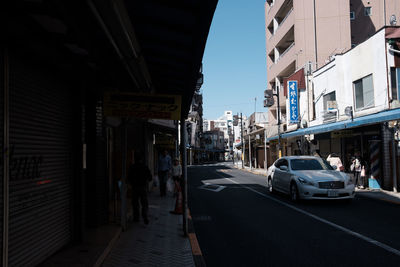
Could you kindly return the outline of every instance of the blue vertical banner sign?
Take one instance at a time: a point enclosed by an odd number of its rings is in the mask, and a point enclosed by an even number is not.
[[[298,123],[299,118],[298,105],[298,82],[296,81],[289,81],[287,82],[288,88],[289,99],[290,123]]]

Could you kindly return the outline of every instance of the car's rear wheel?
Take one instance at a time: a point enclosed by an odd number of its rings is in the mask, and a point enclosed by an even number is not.
[[[294,182],[292,182],[290,186],[290,197],[293,202],[297,202],[299,199],[298,189],[296,183]]]
[[[273,193],[276,191],[273,189],[272,182],[272,178],[270,177],[268,177],[267,182],[267,188],[269,193]]]

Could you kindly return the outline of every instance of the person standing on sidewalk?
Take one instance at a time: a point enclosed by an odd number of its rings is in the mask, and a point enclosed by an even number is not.
[[[182,168],[179,162],[179,158],[175,158],[174,161],[172,168],[172,177],[175,185],[174,194],[176,198],[176,201],[175,210],[169,212],[175,214],[182,214],[182,203],[180,203],[180,200],[182,200],[182,191],[183,185],[182,172]]]
[[[354,173],[355,185],[358,188],[363,188],[363,182],[361,178],[361,172],[362,168],[361,164],[361,160],[358,153],[357,154],[356,152],[355,157],[352,158],[352,162],[351,169],[353,172]]]
[[[179,162],[179,160],[180,159],[176,158],[174,159],[174,163],[172,167],[172,177],[175,184],[175,188],[177,188],[177,184],[181,189],[183,187],[182,172],[182,168]]]
[[[167,150],[164,150],[163,154],[159,157],[158,166],[158,174],[160,186],[160,196],[166,196],[166,183],[172,167],[171,161],[171,157],[169,155]]]
[[[141,214],[143,218],[144,223],[147,224],[149,223],[148,216],[148,196],[147,198],[149,182],[153,179],[151,173],[148,167],[144,163],[144,155],[140,152],[135,152],[135,163],[130,166],[128,173],[128,180],[131,185],[132,189],[132,196],[133,218],[134,222],[138,222],[140,217],[139,208],[139,201],[142,209]]]

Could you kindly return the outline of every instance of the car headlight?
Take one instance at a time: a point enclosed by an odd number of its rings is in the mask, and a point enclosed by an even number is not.
[[[302,184],[310,185],[313,186],[315,185],[314,182],[311,181],[302,177],[297,177],[297,180]]]
[[[346,185],[350,185],[354,183],[353,182],[351,178],[348,174],[344,173],[341,173],[343,178],[344,178],[345,182]]]

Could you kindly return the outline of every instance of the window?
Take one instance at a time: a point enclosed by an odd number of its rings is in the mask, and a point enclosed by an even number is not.
[[[391,75],[390,73],[391,79],[391,83],[392,99],[396,99],[399,100],[400,94],[399,90],[400,88],[400,68],[391,68]]]
[[[288,166],[288,164],[287,160],[283,159],[280,159],[277,163],[276,161],[275,167],[278,168],[281,166]]]
[[[291,166],[292,170],[333,170],[329,163],[328,163],[324,160],[318,161],[320,160],[314,159],[294,159],[292,160],[291,161]]]
[[[327,94],[323,96],[323,104],[325,112],[327,110],[336,109],[337,107],[335,106],[336,102],[336,95],[335,91],[332,92]]]
[[[372,14],[372,7],[365,7],[364,11],[364,15],[367,16],[371,16]]]
[[[361,79],[356,81],[353,83],[354,87],[355,104],[356,110],[370,107],[374,106],[374,96],[373,83],[372,74]]]
[[[356,12],[352,11],[350,13],[350,20],[354,20],[355,18],[355,13]]]

